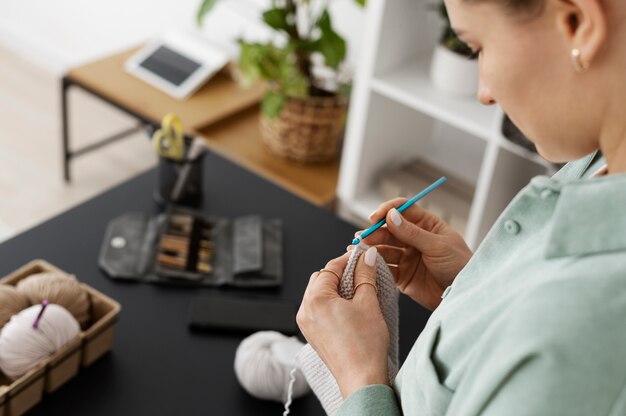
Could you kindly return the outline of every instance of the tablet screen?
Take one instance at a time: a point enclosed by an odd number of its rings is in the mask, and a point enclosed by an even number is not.
[[[195,72],[201,65],[197,62],[190,59],[165,46],[161,46],[138,65],[162,78],[173,85],[179,86]]]

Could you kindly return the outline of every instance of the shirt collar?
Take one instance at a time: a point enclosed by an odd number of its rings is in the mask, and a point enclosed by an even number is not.
[[[595,153],[578,162],[569,175],[555,175],[550,181],[553,188],[557,188],[560,195],[554,211],[553,222],[546,249],[546,258],[582,255],[611,251],[626,250],[626,174],[611,175],[594,178],[583,178],[591,166],[601,162]]]
[[[598,162],[599,159],[603,159],[602,154],[597,150],[590,154],[576,161],[567,164],[562,168],[558,172],[551,177],[556,180],[575,179],[580,179],[589,169],[593,164]]]

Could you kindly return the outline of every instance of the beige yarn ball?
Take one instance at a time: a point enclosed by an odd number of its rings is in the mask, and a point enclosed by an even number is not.
[[[57,272],[45,272],[31,275],[17,283],[17,289],[26,295],[32,304],[41,304],[43,300],[47,300],[51,303],[61,305],[70,312],[84,329],[90,319],[90,300],[87,293],[74,276],[72,276]]]
[[[9,285],[0,285],[0,329],[10,320],[10,318],[14,315],[27,308],[31,305],[27,296],[19,291],[14,287]]]

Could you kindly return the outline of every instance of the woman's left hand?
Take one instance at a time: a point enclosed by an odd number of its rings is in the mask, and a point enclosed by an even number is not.
[[[347,264],[350,253],[330,261],[324,268],[336,272],[323,271],[312,274],[296,319],[299,327],[307,340],[316,351],[334,376],[344,398],[360,388],[372,384],[388,384],[387,367],[387,360],[389,344],[389,333],[376,294],[376,248],[372,247],[359,258],[354,275],[354,285],[356,289],[353,300],[345,300],[338,294],[339,280]]]

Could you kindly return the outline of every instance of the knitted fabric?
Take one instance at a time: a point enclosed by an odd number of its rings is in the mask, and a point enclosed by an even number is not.
[[[393,381],[398,371],[399,359],[398,355],[399,345],[398,341],[399,323],[398,300],[399,293],[396,287],[394,279],[389,268],[382,257],[378,254],[376,265],[376,279],[378,300],[389,330],[390,342],[388,360],[388,372],[389,382]],[[330,371],[310,344],[306,344],[298,353],[296,357],[296,362],[311,388],[318,398],[327,414],[332,416],[337,412],[343,401],[337,382]],[[346,299],[352,299],[354,295],[354,274],[359,256],[369,248],[362,242],[353,250],[340,282],[339,295]]]

